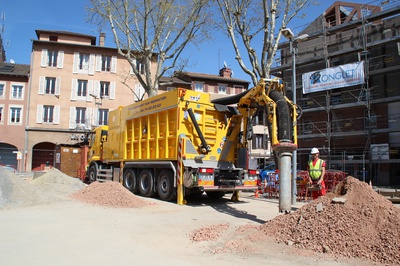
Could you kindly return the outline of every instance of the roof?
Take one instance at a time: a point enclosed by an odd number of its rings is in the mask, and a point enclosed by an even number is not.
[[[204,79],[221,81],[230,82],[244,83],[249,84],[250,82],[246,80],[239,79],[228,77],[223,77],[219,75],[208,74],[191,72],[177,72],[176,71],[175,76],[181,79],[186,77],[192,79]]]
[[[22,64],[14,64],[3,62],[1,63],[0,64],[0,75],[20,76],[24,76],[28,77],[30,72],[30,65]]]
[[[39,30],[35,30],[38,39],[41,32],[42,33],[50,33],[57,34],[70,35],[77,36],[86,37],[90,39],[95,43],[96,41],[96,37],[92,35],[88,35],[80,33],[71,32],[69,31],[51,30],[43,30],[37,29]]]
[[[191,83],[192,82],[188,82],[183,80],[176,77],[166,77],[164,76],[160,78],[160,84],[163,83],[165,84],[166,83],[180,84],[185,85],[190,85]]]

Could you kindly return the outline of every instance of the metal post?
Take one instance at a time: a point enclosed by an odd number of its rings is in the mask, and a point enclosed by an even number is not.
[[[296,97],[297,99],[296,92],[296,47],[294,47],[294,43],[291,37],[290,42],[290,51],[292,55],[292,84],[293,102],[295,106],[296,104]],[[292,205],[296,205],[297,186],[296,182],[297,176],[297,150],[293,150],[292,167]]]
[[[292,153],[290,152],[283,152],[277,156],[281,157],[279,159],[279,211],[282,212],[288,213],[291,211],[290,196],[290,167],[288,167],[291,160]]]

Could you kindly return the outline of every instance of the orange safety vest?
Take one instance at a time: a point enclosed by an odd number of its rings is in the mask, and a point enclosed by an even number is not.
[[[316,164],[315,162],[315,167],[313,164],[313,160],[309,161],[309,173],[312,180],[317,180],[321,177],[322,171],[322,166],[324,162],[322,159],[318,158]]]

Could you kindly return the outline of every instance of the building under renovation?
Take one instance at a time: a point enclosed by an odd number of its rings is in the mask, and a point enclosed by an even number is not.
[[[320,150],[321,157],[327,161],[327,168],[340,170],[367,182],[371,180],[373,185],[400,186],[400,84],[399,80],[400,70],[400,36],[399,32],[400,18],[400,7],[398,3],[381,6],[364,5],[340,2],[336,2],[313,22],[297,34],[295,29],[289,30],[285,36],[288,40],[280,45],[280,64],[272,70],[272,74],[283,78],[290,90],[287,95],[293,99],[293,86],[297,94],[294,99],[301,109],[301,116],[298,123],[299,148],[297,152],[298,169],[306,169],[311,148],[316,147]]]

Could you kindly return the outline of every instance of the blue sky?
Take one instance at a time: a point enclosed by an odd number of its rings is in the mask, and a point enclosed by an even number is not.
[[[98,37],[98,32],[96,26],[86,22],[87,15],[85,9],[89,1],[85,0],[0,0],[0,13],[5,13],[5,19],[0,22],[4,29],[2,35],[6,53],[6,58],[8,62],[12,59],[19,64],[30,64],[30,53],[32,45],[31,41],[37,38],[35,30],[39,29],[44,30],[62,30],[91,35]],[[241,70],[235,60],[233,50],[228,38],[222,38],[202,45],[201,49],[193,48],[184,52],[185,56],[189,58],[189,66],[184,70],[188,71],[211,74],[217,74],[224,62],[232,69],[235,78],[250,80],[248,76]],[[289,27],[292,28],[295,34],[305,26],[314,20],[328,8],[335,1],[321,1],[320,5],[311,7],[303,11],[308,15],[304,19],[293,21]],[[378,5],[382,1],[362,1],[357,0],[348,2]],[[106,38],[106,46],[111,47],[115,47],[112,36],[108,35]],[[400,0],[391,0],[391,2],[397,2]]]

